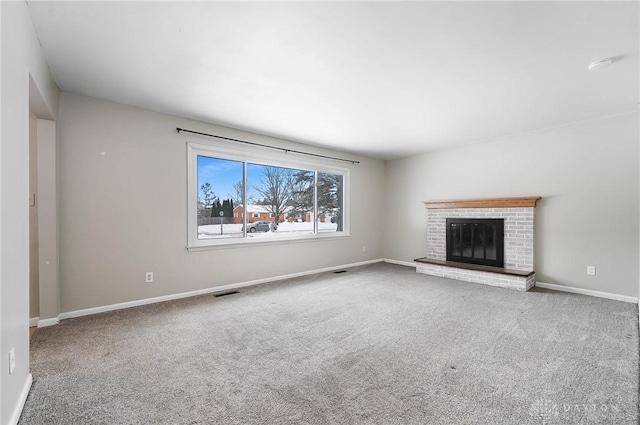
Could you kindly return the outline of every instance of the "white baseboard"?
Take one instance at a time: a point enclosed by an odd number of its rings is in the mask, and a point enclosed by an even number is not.
[[[32,384],[33,380],[31,373],[29,373],[26,381],[21,392],[19,397],[18,402],[8,423],[10,425],[17,425],[19,420],[27,398]]]
[[[638,304],[638,298],[636,297],[627,296],[616,294],[598,291],[580,288],[561,285],[547,283],[541,282],[536,282],[535,286],[541,288],[573,293],[592,296],[601,298],[605,298],[619,301],[635,303]]]
[[[29,327],[32,327],[37,326],[40,319],[39,317],[34,317],[29,319]]]
[[[382,260],[387,263],[395,264],[404,266],[413,267],[415,268],[416,266],[415,262],[413,262],[403,261],[385,258]]]
[[[57,318],[43,319],[38,321],[37,326],[38,328],[42,328],[50,326],[57,325],[59,322],[59,317]]]
[[[540,282],[536,282],[535,286],[541,288],[586,295],[609,299],[639,304],[639,298],[604,292],[574,287]],[[412,267],[416,266],[415,262],[409,262],[384,258],[384,262]],[[639,310],[639,324],[640,322],[640,308]]]
[[[342,265],[278,276],[242,282],[186,292],[151,298],[103,306],[79,310],[61,313],[57,318],[61,320],[106,312],[145,305],[161,302],[191,297],[201,295],[231,290],[265,283],[288,279],[337,270],[367,265],[384,261],[383,259],[375,259],[361,262]],[[48,319],[57,321],[50,324],[57,324],[58,319]]]

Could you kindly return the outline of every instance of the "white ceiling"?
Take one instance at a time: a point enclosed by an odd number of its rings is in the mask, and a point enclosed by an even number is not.
[[[52,73],[61,90],[316,145],[387,159],[490,139],[639,109],[639,2],[183,2],[28,2],[32,17]],[[588,63],[607,57],[617,58],[610,67],[588,72]]]

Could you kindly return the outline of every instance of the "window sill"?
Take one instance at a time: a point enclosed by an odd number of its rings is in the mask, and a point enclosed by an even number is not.
[[[212,244],[194,245],[189,245],[185,248],[190,252],[194,252],[221,249],[236,248],[243,248],[261,246],[277,245],[286,244],[304,243],[322,241],[329,241],[350,239],[351,235],[345,232],[339,235],[328,234],[324,235],[314,235],[290,237],[260,238],[259,240],[253,239],[237,238],[240,240],[219,240]]]

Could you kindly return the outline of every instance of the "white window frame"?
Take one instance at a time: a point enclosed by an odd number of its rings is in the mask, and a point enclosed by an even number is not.
[[[187,142],[187,168],[188,172],[187,181],[188,186],[187,201],[187,250],[195,251],[228,247],[254,246],[258,244],[281,244],[331,239],[342,239],[350,237],[350,169],[327,164],[323,160],[311,161],[292,158],[290,154],[276,155],[268,155],[260,153],[240,151],[199,143]],[[267,236],[256,238],[249,238],[245,236],[241,238],[217,239],[197,239],[197,217],[198,181],[197,156],[206,156],[216,158],[260,165],[281,167],[313,171],[317,179],[317,172],[343,175],[343,197],[342,210],[343,230],[339,232],[317,232],[317,214],[314,214],[314,234],[297,234],[282,236]],[[246,228],[248,214],[244,213],[243,220]],[[246,185],[246,168],[244,179]],[[246,208],[246,203],[243,207],[243,212]],[[246,186],[244,198],[246,199]]]

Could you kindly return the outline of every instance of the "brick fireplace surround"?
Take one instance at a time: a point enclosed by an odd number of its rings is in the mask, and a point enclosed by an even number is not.
[[[534,216],[536,202],[541,197],[527,197],[523,198],[506,198],[438,201],[426,201],[427,213],[427,257],[416,259],[416,272],[470,282],[525,291],[535,286],[534,256]],[[476,265],[446,261],[446,218],[497,218],[504,219],[504,268]]]

